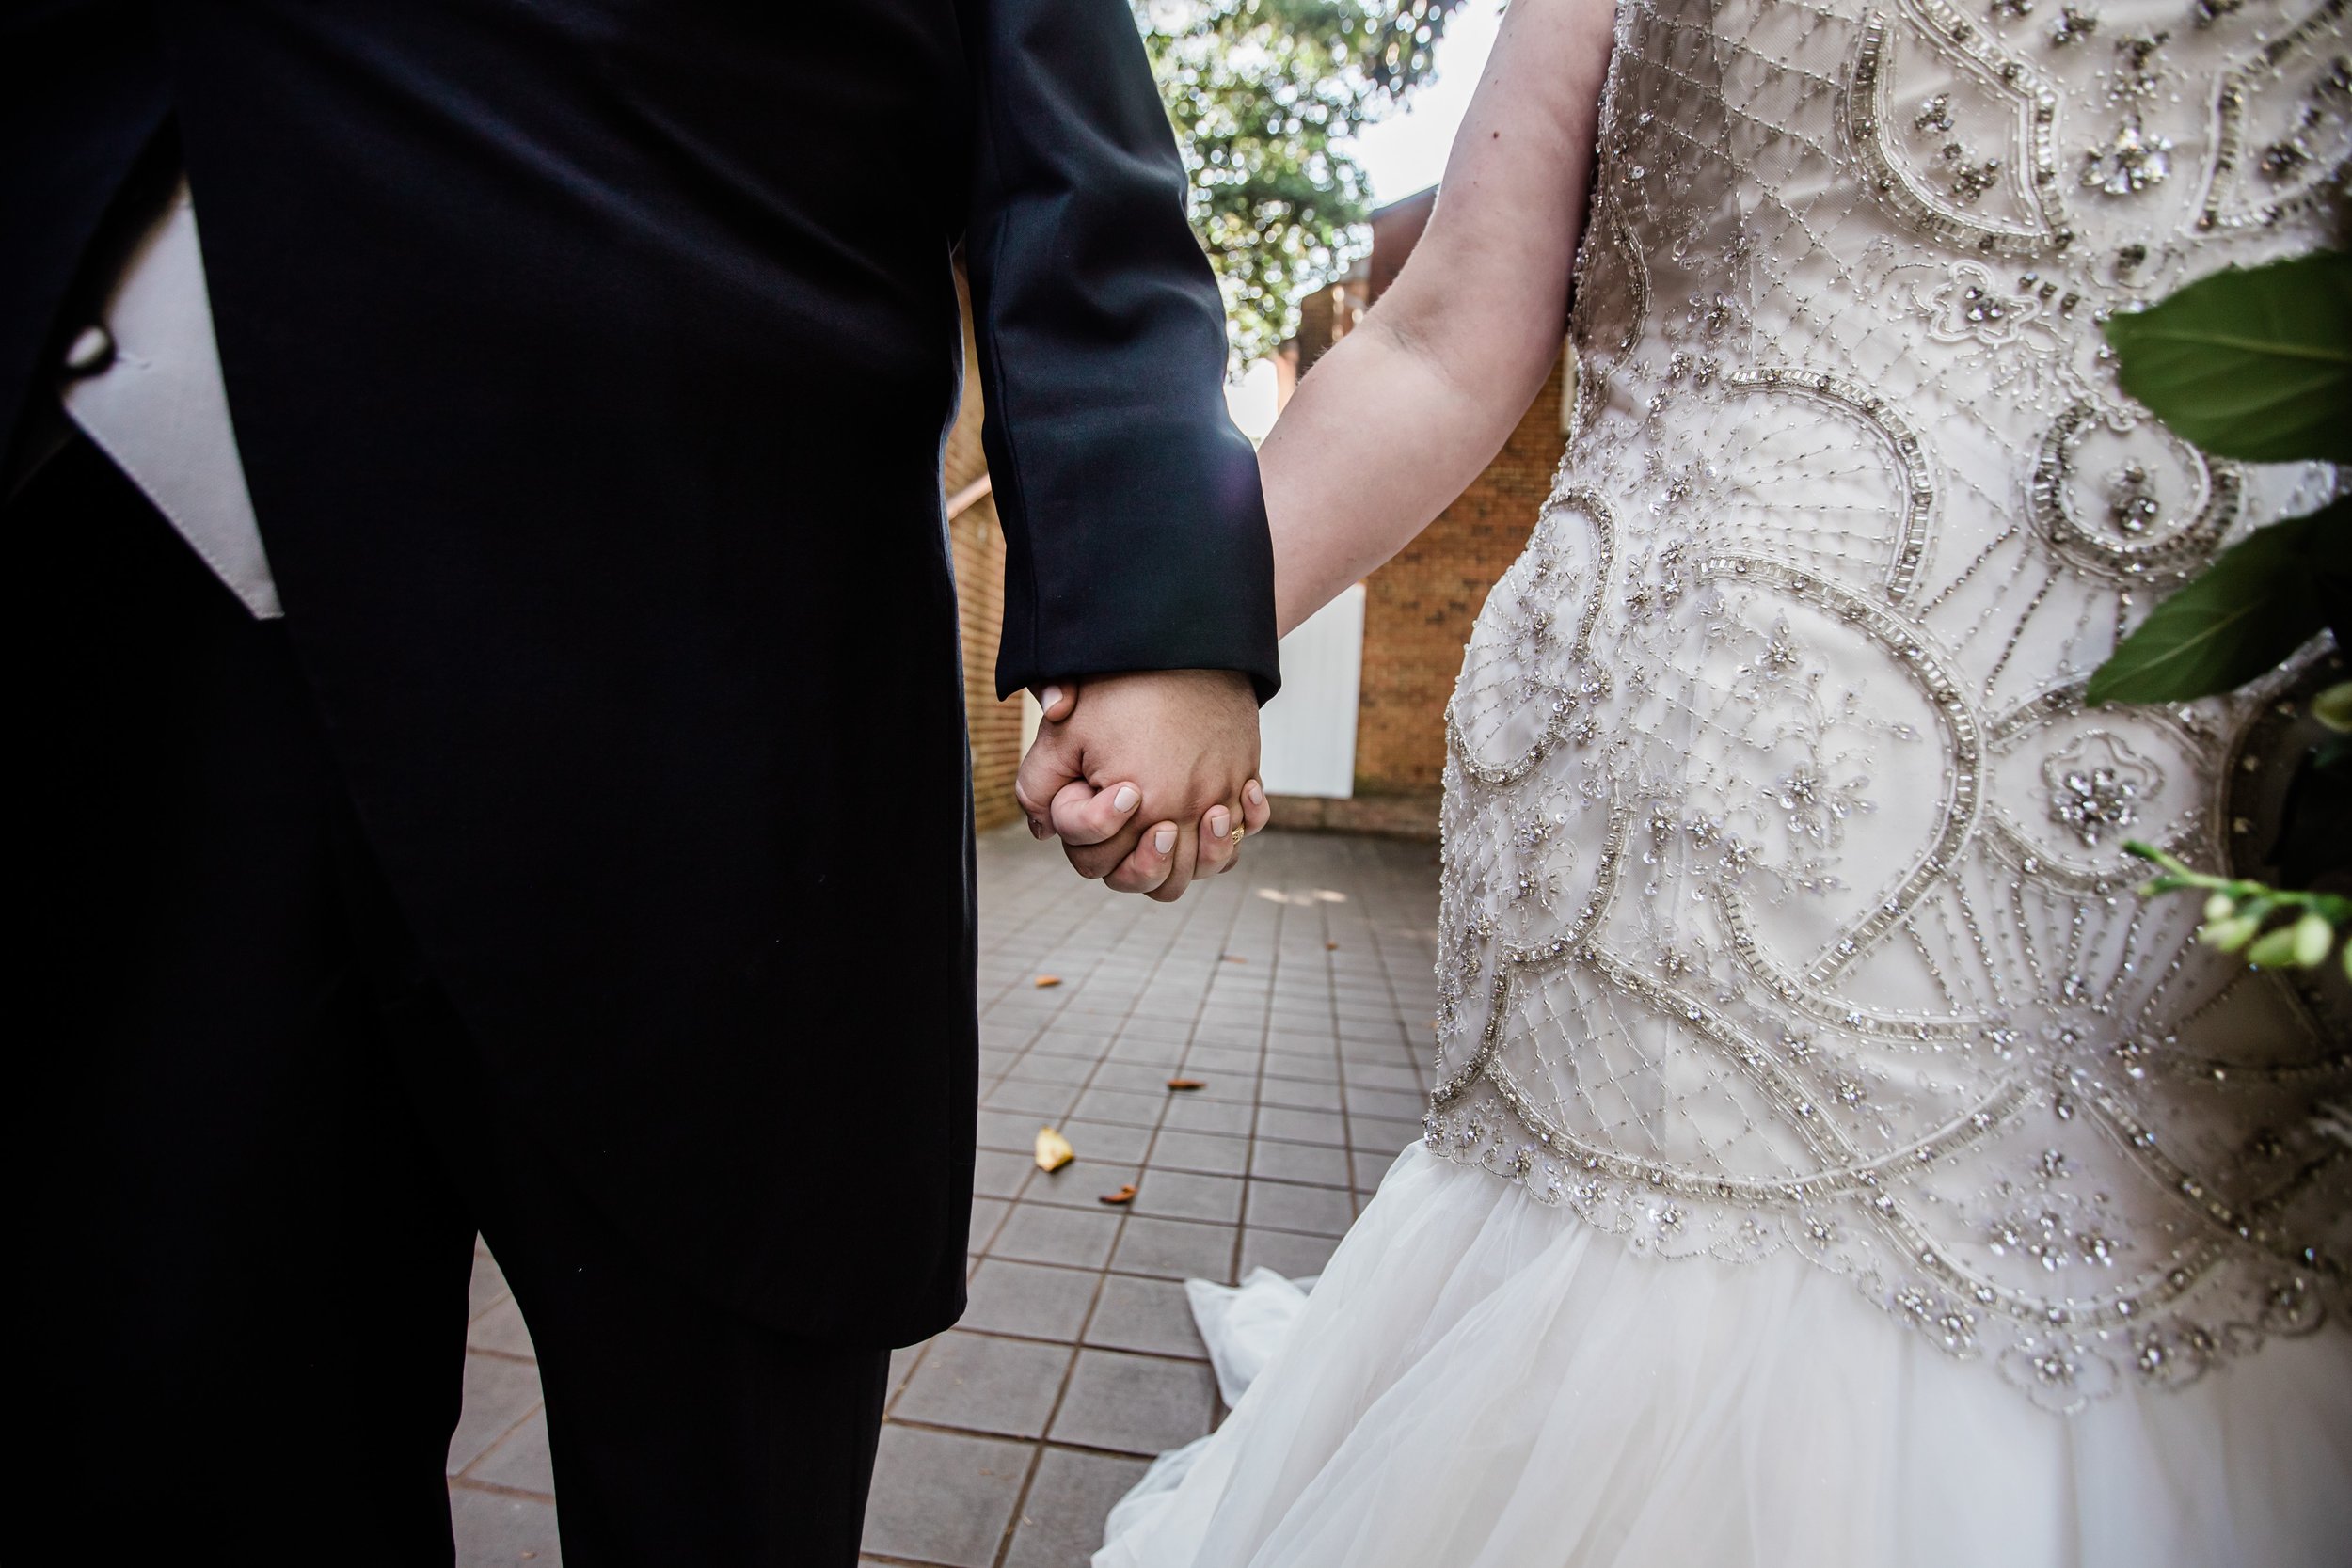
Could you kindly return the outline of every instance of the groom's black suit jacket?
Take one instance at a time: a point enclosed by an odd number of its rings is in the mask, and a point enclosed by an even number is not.
[[[546,1137],[607,1211],[723,1298],[787,1330],[900,1343],[942,1328],[961,1307],[974,1132],[973,881],[958,630],[938,475],[962,370],[950,250],[961,241],[973,287],[992,475],[1009,549],[1000,686],[1135,668],[1230,667],[1275,683],[1270,554],[1251,451],[1223,412],[1220,302],[1184,218],[1182,170],[1124,0],[16,0],[0,24],[0,433],[17,430],[103,278],[92,253],[140,160],[178,155],[192,183],[237,440],[298,656],[368,839],[430,969]]]

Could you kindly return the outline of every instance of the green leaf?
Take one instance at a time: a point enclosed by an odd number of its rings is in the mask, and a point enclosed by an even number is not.
[[[2323,579],[2352,575],[2352,499],[2345,498],[2311,515],[2266,526],[2220,555],[2205,572],[2162,602],[2091,677],[2085,696],[2088,704],[2183,702],[2231,689],[2272,669],[2325,627]]]
[[[2352,460],[2352,255],[2327,251],[2251,269],[2232,268],[2192,283],[2144,311],[2117,314],[2106,323],[2106,336],[2120,357],[2119,383],[2175,432],[2211,454],[2250,461]]]

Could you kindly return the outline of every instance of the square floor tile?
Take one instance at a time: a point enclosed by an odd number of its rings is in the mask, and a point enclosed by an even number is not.
[[[561,1558],[555,1505],[549,1499],[512,1496],[479,1489],[460,1483],[450,1488],[450,1510],[459,1568],[560,1568]]]
[[[1009,1199],[1019,1196],[1036,1167],[1033,1156],[1001,1150],[982,1149],[976,1154],[975,1189],[977,1195]]]
[[[1012,1081],[1070,1085],[1083,1085],[1097,1069],[1093,1057],[1046,1053],[1034,1051],[1016,1059],[1008,1075]]]
[[[1110,1263],[1114,1271],[1175,1278],[1201,1277],[1221,1283],[1231,1283],[1234,1227],[1136,1216],[1128,1221]]]
[[[1351,1070],[1348,1075],[1350,1089],[1359,1086],[1403,1091],[1413,1095],[1417,1101],[1422,1098],[1425,1081],[1416,1068],[1367,1064]]]
[[[954,1568],[992,1568],[1034,1455],[1029,1444],[909,1428],[891,1423],[882,1431],[865,1527],[864,1545],[867,1552]]]
[[[1261,1065],[1262,1053],[1256,1049],[1200,1045],[1194,1048],[1186,1056],[1184,1069],[1188,1076],[1214,1079],[1223,1075],[1253,1080]]]
[[[1168,1093],[1164,1086],[1155,1094],[1097,1086],[1090,1088],[1077,1101],[1075,1115],[1084,1118],[1146,1128],[1156,1127],[1168,1100]]]
[[[1417,1121],[1425,1106],[1424,1098],[1416,1091],[1375,1088],[1359,1085],[1351,1078],[1345,1089],[1345,1105],[1352,1117],[1384,1117]]]
[[[1018,1152],[1033,1150],[1035,1135],[1041,1122],[1041,1117],[1014,1113],[982,1110],[977,1117],[977,1142],[980,1148]]]
[[[1039,1117],[1048,1122],[1058,1120],[1069,1112],[1079,1092],[1073,1085],[1041,1083],[1013,1078],[1001,1083],[983,1097],[982,1105],[986,1110],[1013,1113]]]
[[[469,1354],[464,1362],[461,1415],[451,1440],[446,1467],[452,1475],[462,1471],[539,1407],[543,1397],[536,1365],[486,1354]]]
[[[1012,1436],[1033,1437],[1041,1434],[1058,1395],[1071,1353],[1065,1346],[976,1334],[958,1329],[937,1338],[890,1412],[896,1419]]]
[[[1343,1233],[1355,1217],[1346,1189],[1270,1182],[1253,1182],[1249,1188],[1247,1220],[1251,1228],[1264,1227],[1334,1236]]]
[[[1239,1175],[1247,1168],[1249,1146],[1245,1139],[1230,1135],[1163,1130],[1152,1147],[1150,1163],[1152,1169],[1175,1169],[1213,1175]]]
[[[1104,1059],[1104,1065],[1122,1065],[1164,1075],[1174,1073],[1181,1063],[1186,1049],[1182,1040],[1163,1040],[1155,1038],[1131,1038],[1123,1037],[1108,1048]]]
[[[544,1406],[467,1468],[466,1479],[485,1484],[553,1497],[555,1487]]]
[[[1215,1378],[1206,1363],[1139,1355],[1120,1352],[1089,1349],[1081,1351],[1061,1407],[1055,1419],[1052,1434],[1057,1441],[1148,1456],[1188,1443],[1210,1430],[1216,1397]]]
[[[1341,1149],[1326,1146],[1262,1140],[1251,1145],[1250,1173],[1253,1178],[1342,1188],[1349,1184],[1351,1172],[1348,1154]]]
[[[1177,1099],[1167,1107],[1163,1125],[1170,1130],[1246,1134],[1250,1131],[1253,1119],[1253,1107],[1248,1102],[1205,1100],[1186,1097]]]
[[[1319,1032],[1283,1029],[1269,1032],[1266,1042],[1269,1070],[1275,1070],[1278,1064],[1282,1064],[1281,1070],[1289,1070],[1288,1064],[1303,1060],[1332,1060],[1336,1055],[1336,1034],[1327,1030]]]
[[[1119,1217],[1113,1213],[1040,1204],[1032,1201],[1020,1203],[997,1233],[989,1249],[991,1256],[1020,1260],[1099,1268],[1108,1258],[1119,1228]]]
[[[1290,1278],[1296,1279],[1320,1275],[1339,1244],[1339,1238],[1283,1231],[1251,1229],[1244,1231],[1241,1270],[1244,1276],[1259,1268],[1269,1268]]]
[[[475,1319],[510,1296],[509,1288],[499,1267],[485,1246],[477,1241],[469,1288],[469,1320]]]
[[[534,1349],[518,1305],[513,1296],[508,1295],[470,1323],[466,1335],[466,1343],[469,1349],[529,1359],[534,1358]]]
[[[1135,1484],[1148,1467],[1148,1461],[1049,1448],[1041,1457],[1005,1561],[1005,1568],[1084,1568],[1103,1544],[1104,1523],[1110,1510]]]
[[[1142,1162],[1152,1135],[1149,1128],[1074,1118],[1063,1124],[1061,1130],[1078,1152],[1081,1161],[1095,1160],[1124,1164],[1134,1164]]]
[[[927,1340],[916,1345],[893,1349],[890,1354],[886,1398],[895,1396],[901,1389],[928,1349],[930,1341]]]
[[[1146,1278],[1114,1274],[1104,1276],[1101,1292],[1085,1333],[1086,1342],[1112,1348],[1197,1357],[1206,1354],[1183,1282],[1174,1279]]]
[[[1426,1129],[1422,1121],[1351,1116],[1349,1119],[1349,1142],[1352,1148],[1394,1153],[1425,1138]]]
[[[1268,1075],[1260,1087],[1258,1098],[1262,1104],[1287,1108],[1335,1112],[1341,1109],[1343,1101],[1342,1090],[1337,1080],[1324,1081],[1297,1080]]]
[[[1104,1196],[1116,1193],[1121,1186],[1140,1182],[1141,1168],[1095,1159],[1082,1159],[1057,1172],[1041,1175],[1025,1193],[1024,1202],[1075,1208],[1091,1212],[1121,1212],[1118,1206],[1102,1203]]]
[[[1067,1341],[1075,1340],[1093,1299],[1100,1275],[1094,1273],[993,1258],[983,1260],[969,1281],[969,1305],[959,1326],[969,1329]]]
[[[1354,1185],[1368,1193],[1375,1191],[1406,1151],[1390,1152],[1359,1149],[1351,1152],[1350,1157]]]
[[[974,1199],[971,1206],[967,1244],[975,1252],[981,1251],[1012,1207],[1009,1200],[980,1196]]]
[[[1055,1029],[1040,1035],[1029,1049],[1030,1057],[1056,1056],[1090,1063],[1101,1059],[1108,1045],[1108,1031]]]
[[[1023,1201],[1080,1209],[1091,1212],[1122,1212],[1117,1205],[1104,1205],[1100,1199],[1124,1185],[1140,1181],[1141,1165],[1088,1155],[1054,1173],[1041,1173],[1025,1190]]]
[[[1348,1142],[1345,1123],[1340,1115],[1330,1112],[1295,1110],[1269,1105],[1260,1107],[1256,1126],[1257,1138],[1307,1143],[1344,1148]]]
[[[1181,1069],[1137,1062],[1110,1061],[1101,1064],[1095,1070],[1090,1086],[1163,1097],[1168,1093],[1167,1081]]]
[[[1136,1214],[1231,1224],[1241,1218],[1243,1184],[1238,1178],[1160,1169],[1146,1171],[1130,1212]]]
[[[1139,1013],[1120,1025],[1120,1037],[1121,1042],[1154,1042],[1181,1047],[1191,1037],[1193,1021],[1190,1017],[1173,1018]]]

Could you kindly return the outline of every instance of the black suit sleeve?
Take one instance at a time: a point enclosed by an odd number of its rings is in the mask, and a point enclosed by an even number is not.
[[[1248,673],[1263,701],[1278,686],[1271,547],[1252,447],[1229,420],[1222,394],[1227,349],[1221,296],[1185,218],[1185,178],[1127,0],[974,0],[966,8],[979,121],[966,248],[985,403],[984,438],[1009,552],[999,694],[1052,679],[1147,669],[1216,668]]]

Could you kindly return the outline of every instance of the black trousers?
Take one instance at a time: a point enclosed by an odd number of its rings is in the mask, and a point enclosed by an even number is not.
[[[453,1545],[443,1466],[459,1405],[473,1236],[485,1235],[510,1280],[541,1359],[565,1557],[577,1568],[614,1564],[849,1564],[854,1560],[885,1386],[884,1353],[789,1339],[689,1293],[587,1205],[499,1084],[418,958],[362,841],[280,625],[253,622],[140,495],[85,440],[41,468],[6,511],[22,773],[31,781],[15,834],[31,927],[15,986],[36,1025],[10,1052],[8,1203],[17,1278],[13,1426],[35,1450],[10,1526],[41,1528],[60,1547],[18,1560],[451,1563]]]

